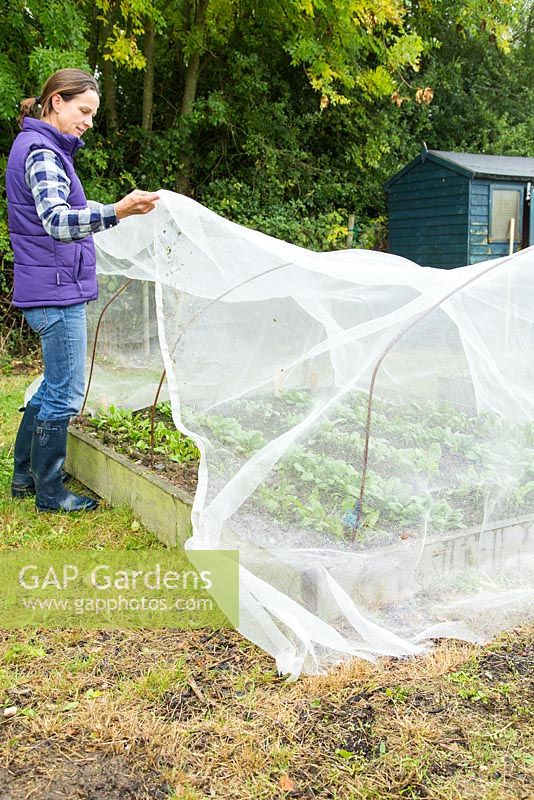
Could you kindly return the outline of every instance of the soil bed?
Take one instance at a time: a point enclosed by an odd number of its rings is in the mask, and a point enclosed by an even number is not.
[[[196,490],[198,474],[198,462],[182,462],[174,461],[164,457],[160,454],[155,453],[153,459],[146,449],[141,449],[131,442],[125,443],[124,437],[107,428],[95,428],[90,417],[77,417],[74,426],[86,432],[92,437],[97,439],[105,445],[131,459],[134,463],[144,466],[155,474],[163,477],[173,485],[185,491],[188,495],[193,496]],[[156,422],[163,422],[168,425],[169,417],[159,413],[156,416]],[[150,419],[150,414],[147,410],[136,415],[141,419]]]
[[[532,433],[484,414],[474,417],[442,403],[407,403],[401,407],[375,399],[363,502],[359,504],[368,397],[357,391],[334,408],[328,418],[322,418],[283,454],[266,478],[232,518],[232,530],[246,541],[254,530],[254,539],[272,547],[302,547],[367,550],[425,537],[431,539],[483,525],[484,497],[488,492],[499,492],[499,519],[514,519],[534,513],[534,473],[529,468],[519,471],[529,458]],[[187,426],[210,440],[209,496],[213,498],[262,447],[304,419],[319,398],[306,391],[291,391],[272,396],[243,398],[225,403],[206,415],[183,410]],[[159,405],[154,422],[159,438],[152,458],[149,452],[150,408],[133,414],[110,409],[109,418],[80,420],[82,430],[193,496],[197,485],[198,452],[192,442],[175,430],[168,401]],[[504,440],[511,455],[510,465],[495,460]],[[515,476],[503,495],[501,470]]]

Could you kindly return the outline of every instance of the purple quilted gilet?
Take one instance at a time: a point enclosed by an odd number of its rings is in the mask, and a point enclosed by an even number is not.
[[[37,213],[33,196],[25,180],[25,162],[31,150],[44,148],[52,151],[59,156],[70,181],[69,205],[73,209],[85,208],[87,204],[82,185],[74,169],[73,156],[84,143],[74,135],[60,133],[56,128],[40,120],[27,117],[23,122],[23,129],[16,137],[11,149],[6,170],[6,189],[8,204],[8,223],[14,254],[14,290],[12,304],[18,307],[57,306],[67,306],[96,299],[98,295],[95,252],[92,235],[78,241],[66,243],[57,241],[47,234]]]

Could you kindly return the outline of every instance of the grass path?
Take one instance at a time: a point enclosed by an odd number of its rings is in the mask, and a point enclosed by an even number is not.
[[[285,798],[344,800],[431,798],[438,800],[530,800],[534,795],[534,626],[509,631],[485,647],[458,642],[442,642],[424,657],[408,660],[382,659],[374,665],[357,659],[330,674],[289,684],[275,674],[272,659],[234,632],[178,631],[145,631],[23,630],[0,632],[0,797],[4,800],[51,800],[79,798],[86,800],[147,800],[219,798],[223,800],[281,800]],[[0,524],[1,548],[105,547],[138,549],[162,547],[153,536],[142,529],[129,511],[101,507],[94,515],[36,514],[32,500],[12,501],[9,494],[12,443],[19,417],[17,412],[28,377],[0,376]]]

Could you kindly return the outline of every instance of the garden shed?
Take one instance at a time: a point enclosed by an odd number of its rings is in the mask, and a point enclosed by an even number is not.
[[[425,146],[419,155],[388,181],[385,186],[388,196],[388,250],[425,266],[452,268],[507,255],[511,250],[512,239],[514,252],[534,243],[534,205],[531,201],[531,191],[534,178],[534,158],[504,156],[428,150]]]

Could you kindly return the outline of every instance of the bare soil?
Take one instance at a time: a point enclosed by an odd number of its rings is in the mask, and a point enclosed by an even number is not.
[[[47,742],[38,742],[22,761],[12,760],[9,769],[0,766],[0,789],[2,800],[19,800],[33,796],[42,800],[57,800],[62,797],[75,799],[104,798],[108,800],[162,800],[169,797],[170,786],[153,770],[140,771],[122,756],[88,753],[72,758]]]

